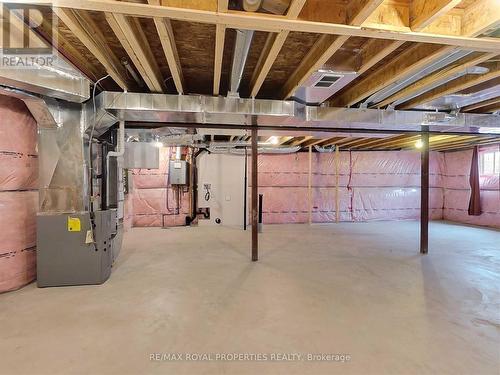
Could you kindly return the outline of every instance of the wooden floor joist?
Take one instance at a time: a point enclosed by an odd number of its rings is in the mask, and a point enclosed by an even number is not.
[[[489,69],[489,72],[481,75],[469,75],[461,77],[440,86],[404,103],[404,104],[395,108],[400,109],[410,109],[444,96],[456,93],[466,89],[494,79],[500,77],[500,62],[495,62],[491,63],[486,63],[479,65]]]
[[[119,14],[106,13],[105,16],[111,28],[120,42],[151,92],[161,93],[165,91],[165,84],[158,66],[143,30],[137,18],[128,18],[123,15]]]
[[[256,97],[262,85],[287,38],[290,32],[291,31],[285,30],[278,33],[273,33],[269,34],[264,48],[262,51],[252,76],[250,85],[251,89],[250,97]],[[306,2],[306,0],[293,0],[290,5],[286,15],[287,18],[294,19],[298,17],[302,8]]]
[[[408,50],[373,73],[360,80],[331,101],[331,106],[351,106],[393,83],[419,71],[424,67],[452,52],[455,48],[447,46],[424,45],[417,45]],[[463,35],[470,37],[475,37],[490,29],[498,26],[499,20],[486,15],[474,21],[474,27],[464,27],[462,31]],[[483,10],[491,14],[496,14],[498,19],[499,5],[487,0],[481,0]],[[498,54],[499,51],[491,51]],[[467,9],[464,13],[468,13]]]
[[[215,96],[219,95],[221,75],[225,41],[226,25],[222,24],[217,24],[216,27],[215,50],[214,69],[213,89],[213,93]],[[217,13],[224,13],[228,11],[228,0],[217,0]]]
[[[138,3],[133,3],[103,0],[57,0],[52,3],[60,8],[95,11],[137,17],[153,18],[158,17],[198,23],[221,24],[231,28],[236,28],[270,32],[278,32],[285,30],[311,33],[361,37],[366,38],[384,39],[428,43],[458,47],[485,52],[495,52],[499,50],[500,42],[493,39],[415,32],[401,32],[379,28],[366,28],[359,26],[289,19],[282,16],[265,15],[254,13],[231,11],[224,13],[213,11],[160,6]],[[19,4],[46,4],[45,0],[13,0]],[[489,17],[486,21],[492,21]]]
[[[285,98],[292,96],[296,89],[316,71],[324,65],[345,43],[350,38],[347,36],[342,36],[322,35],[314,45],[309,52],[284,85],[281,96]],[[361,1],[353,3],[359,5],[354,9],[349,7],[349,21],[351,25],[360,26],[384,0],[369,0],[367,1]]]
[[[412,84],[399,91],[381,102],[373,104],[372,107],[376,107],[381,108],[397,101],[403,101],[406,97],[410,99],[412,95],[415,95],[429,87],[433,87],[437,83],[446,81],[458,76],[458,74],[464,73],[468,69],[494,58],[496,53],[486,54],[477,53],[471,58],[468,57],[460,61],[431,74]]]
[[[126,73],[124,68],[121,64],[116,56],[108,49],[106,51],[106,45],[104,39],[98,34],[91,35],[87,30],[87,25],[82,24],[82,21],[76,13],[69,9],[54,8],[54,12],[58,17],[73,33],[82,43],[96,58],[104,67],[113,80],[124,90],[128,90],[129,86],[126,79]]]
[[[174,84],[178,93],[183,95],[184,91],[184,79],[180,62],[176,45],[171,23],[170,19],[154,17],[156,18],[153,18],[163,50]],[[160,0],[148,0],[148,3],[152,5],[160,5]]]

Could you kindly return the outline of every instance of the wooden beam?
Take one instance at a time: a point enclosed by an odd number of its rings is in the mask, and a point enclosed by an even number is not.
[[[388,62],[388,63],[365,78],[359,81],[341,94],[331,101],[331,105],[336,107],[351,106],[369,96],[404,77],[415,73],[445,54],[453,51],[453,47],[444,47],[432,45],[416,45],[405,51],[397,58]]]
[[[332,106],[351,106],[387,86],[403,78],[420,70],[425,66],[442,57],[450,53],[454,50],[452,47],[440,47],[428,45],[418,45],[404,52],[397,58],[393,60],[372,74],[360,80],[334,99],[331,103]],[[483,17],[472,27],[467,27],[462,29],[462,35],[469,37],[476,37],[486,30],[498,26],[498,20],[487,17]],[[492,12],[498,16],[498,4],[496,7],[489,1],[489,7],[486,11]],[[490,52],[498,52],[498,50]]]
[[[285,42],[290,32],[291,31],[282,31],[276,34],[269,34],[264,48],[261,53],[252,76],[250,85],[251,89],[250,97],[256,97],[262,85]],[[293,19],[297,18],[306,1],[307,0],[293,0],[286,15],[287,18]]]
[[[473,112],[471,111],[478,112],[482,112],[482,108],[497,104],[500,105],[500,97],[496,97],[488,100],[483,101],[461,108],[462,113],[463,112]]]
[[[362,24],[369,18],[384,1],[385,0],[357,0],[349,2],[347,14],[348,20],[348,24],[358,26]]]
[[[170,19],[154,17],[153,20],[158,33],[161,44],[164,52],[175,87],[179,94],[184,94],[184,80],[177,49]],[[160,0],[148,0],[149,5],[160,5]]]
[[[342,36],[322,35],[317,41],[289,78],[283,87],[281,97],[286,98],[292,96],[299,86],[306,80],[316,71],[320,68],[341,48],[344,43],[348,40],[349,36]],[[365,0],[351,2],[352,6],[348,8],[348,17],[351,25],[358,26],[362,24],[369,16],[384,0]]]
[[[361,26],[356,26],[287,19],[287,17],[234,11],[226,13],[150,5],[146,4],[100,0],[54,0],[52,3],[55,7],[106,12],[130,16],[152,18],[158,17],[175,19],[183,21],[196,22],[212,24],[223,24],[228,27],[273,32],[279,32],[284,30],[324,34],[351,36],[370,38],[397,40],[447,45],[485,52],[498,52],[500,42],[491,38],[475,38],[413,32],[396,32],[380,29],[368,29]],[[46,4],[46,0],[10,0],[17,4]]]
[[[105,16],[110,26],[117,37],[133,63],[143,78],[150,91],[160,93],[165,91],[165,85],[161,73],[143,30],[137,18],[127,18],[126,16],[119,14],[106,13]]]
[[[481,75],[470,75],[464,76],[447,83],[427,92],[426,93],[406,102],[402,105],[395,108],[400,109],[410,109],[422,104],[447,95],[456,93],[487,81],[500,77],[500,62],[493,63],[485,63],[480,65],[490,69],[489,73]]]
[[[223,56],[224,50],[225,39],[226,25],[222,24],[217,24],[216,27],[215,52],[214,65],[213,93],[216,97],[220,92],[220,83],[221,77]],[[228,11],[228,0],[217,0],[217,13],[224,13]]]
[[[301,145],[304,143],[314,138],[313,136],[304,136],[294,140],[290,143],[291,148],[292,147]]]
[[[406,32],[411,31],[409,18],[410,18],[409,4],[398,1],[383,1],[366,20],[362,23],[363,27],[378,28],[395,31]]]
[[[359,147],[365,148],[364,149],[372,146],[380,144],[382,142],[404,140],[408,138],[408,136],[406,135],[397,135],[399,136],[394,136],[382,138],[368,139]]]
[[[480,35],[496,29],[500,27],[500,2],[497,0],[481,0],[473,2],[469,7],[465,9],[462,21],[462,35],[467,36],[476,35]]]
[[[459,4],[463,0],[412,0],[410,4],[410,28],[413,30],[420,30],[431,24],[433,22]]]
[[[222,66],[223,55],[224,51],[225,37],[226,27],[225,25],[217,24],[216,27],[215,51],[214,68],[213,94],[216,96],[220,94],[220,85]]]
[[[419,139],[420,139],[420,135],[413,136],[405,135],[401,135],[403,136],[390,137],[392,138],[385,139],[381,139],[380,142],[376,142],[367,147],[367,149],[380,149],[390,147],[394,147],[392,146],[400,144],[403,142],[414,142]]]
[[[101,34],[94,32],[94,34],[90,34],[86,25],[82,24],[83,21],[77,16],[75,12],[70,9],[56,8],[52,9],[57,16],[71,31],[104,67],[113,80],[124,90],[128,90],[129,87],[127,82],[125,69],[114,54],[107,45]]]
[[[498,102],[494,102],[488,105],[486,105],[478,109],[473,111],[473,113],[490,113],[499,112],[500,110],[500,101],[496,101]]]
[[[452,79],[467,69],[494,58],[497,54],[477,54],[471,58],[464,59],[457,63],[455,63],[436,72],[427,76],[420,80],[408,86],[379,103],[375,103],[372,107],[377,107],[381,108],[397,101],[400,101],[409,98],[421,92],[427,88],[434,87],[437,83]]]

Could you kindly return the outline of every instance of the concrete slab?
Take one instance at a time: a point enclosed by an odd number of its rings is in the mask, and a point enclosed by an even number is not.
[[[425,256],[418,255],[418,224],[414,222],[378,222],[334,225],[286,225],[266,226],[261,237],[261,261],[250,263],[250,232],[220,227],[160,229],[137,228],[126,234],[124,247],[109,282],[101,286],[38,289],[33,284],[17,292],[0,295],[0,374],[122,374],[145,373],[180,374],[405,374],[437,373],[442,374],[498,374],[500,370],[500,231],[435,222],[431,224],[430,254]],[[216,353],[235,353],[259,356],[261,360],[216,360]],[[351,356],[348,362],[320,356],[309,362],[307,354],[343,354]],[[150,360],[151,353],[179,353],[183,358],[162,356],[160,361]],[[185,360],[192,353],[213,355],[203,361]],[[300,358],[292,356],[279,358],[272,353],[301,354]]]

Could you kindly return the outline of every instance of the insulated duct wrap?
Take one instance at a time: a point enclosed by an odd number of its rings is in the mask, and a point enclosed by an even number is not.
[[[17,289],[33,281],[36,276],[36,215],[38,204],[37,180],[38,160],[36,144],[37,130],[37,125],[22,100],[0,95],[0,226],[2,233],[0,244],[0,293]]]

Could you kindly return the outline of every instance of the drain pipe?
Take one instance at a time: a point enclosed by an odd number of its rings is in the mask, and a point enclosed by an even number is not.
[[[120,120],[119,124],[118,133],[118,138],[117,142],[118,144],[117,151],[112,151],[107,153],[106,160],[106,172],[107,177],[106,186],[106,206],[109,208],[109,164],[111,157],[116,157],[118,162],[118,159],[124,155],[125,147],[125,121]]]

